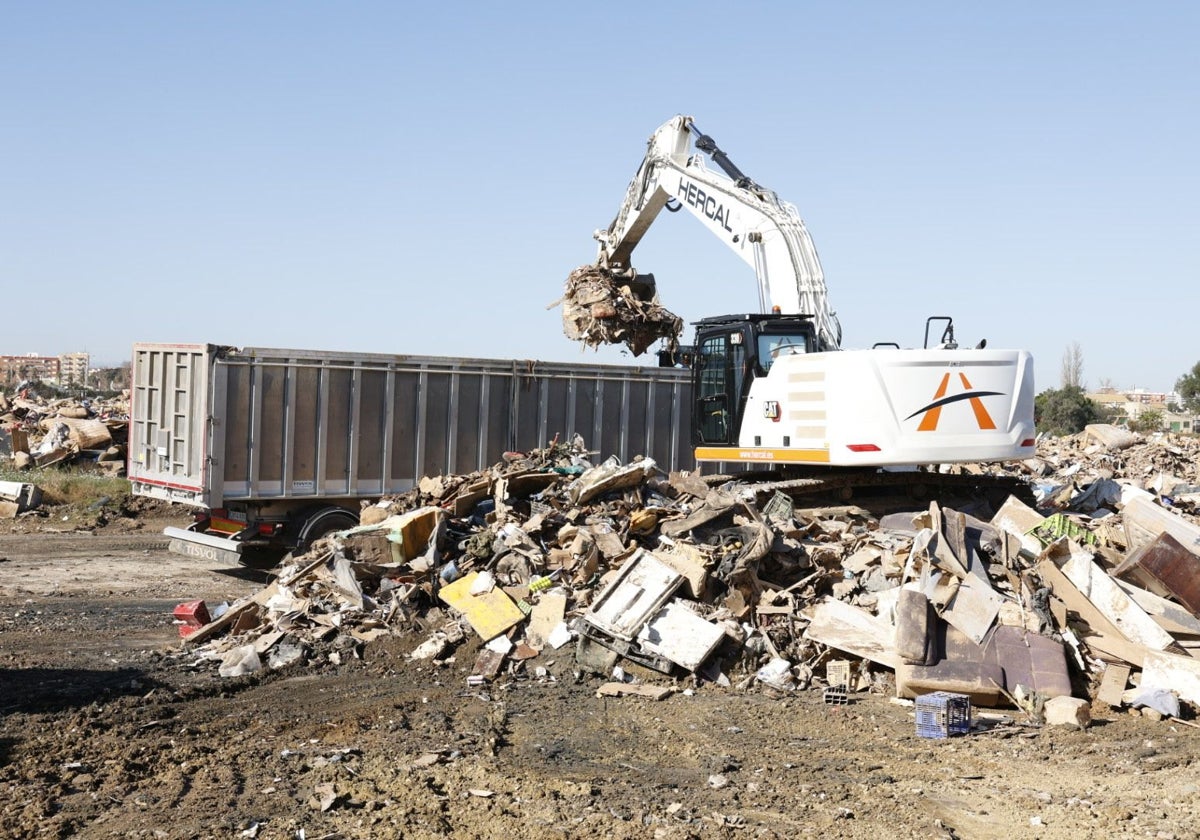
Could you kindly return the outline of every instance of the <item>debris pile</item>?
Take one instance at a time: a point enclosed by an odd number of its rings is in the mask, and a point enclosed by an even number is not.
[[[594,347],[603,344],[625,344],[635,356],[640,355],[657,340],[664,339],[668,350],[675,350],[682,330],[682,319],[662,307],[654,288],[652,275],[627,275],[614,272],[597,265],[584,265],[571,272],[566,282],[564,295],[557,303],[562,305],[564,332],[569,339]]]
[[[303,661],[340,661],[376,639],[393,634],[412,636],[411,658],[447,664],[466,649],[475,652],[467,683],[554,677],[548,666],[571,659],[571,670],[615,679],[603,693],[663,696],[681,681],[784,692],[821,686],[915,697],[942,690],[967,695],[975,705],[1016,705],[1032,717],[1081,720],[1078,704],[1047,703],[1055,697],[1087,696],[1175,718],[1182,703],[1200,706],[1200,574],[1200,524],[1178,503],[1194,489],[1197,442],[1168,438],[1102,443],[1112,427],[1091,427],[1082,436],[1043,445],[1039,458],[1010,468],[1034,476],[1041,504],[1037,510],[1013,498],[985,519],[932,502],[919,510],[876,517],[859,506],[799,508],[792,498],[750,483],[662,473],[651,459],[593,464],[581,439],[525,454],[510,453],[491,469],[470,475],[429,477],[405,495],[364,508],[361,526],[328,537],[284,569],[270,585],[185,637],[185,646],[228,676]],[[826,669],[841,666],[834,686]]]
[[[11,398],[0,394],[0,456],[8,458],[14,468],[21,470],[85,460],[95,462],[101,470],[113,475],[124,475],[129,414],[129,392],[117,399],[47,400],[24,388]]]
[[[42,492],[40,488],[33,484],[8,481],[0,481],[0,518],[14,518],[20,514],[37,509],[41,502]]]

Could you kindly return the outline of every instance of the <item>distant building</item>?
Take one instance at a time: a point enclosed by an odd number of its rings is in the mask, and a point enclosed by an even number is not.
[[[1101,407],[1110,410],[1114,416],[1112,422],[1121,425],[1138,420],[1143,413],[1152,411],[1161,414],[1163,431],[1192,433],[1200,430],[1200,426],[1195,415],[1173,412],[1169,407],[1178,405],[1180,400],[1177,394],[1150,392],[1140,389],[1125,391],[1119,391],[1113,388],[1104,388],[1097,392],[1087,394],[1088,398]]]
[[[1152,406],[1162,406],[1166,404],[1170,396],[1169,394],[1157,392],[1150,392],[1143,389],[1135,389],[1123,392],[1124,396],[1131,402]]]
[[[44,357],[32,354],[21,356],[0,356],[0,383],[7,387],[13,386],[23,381],[41,381],[57,384],[60,376],[60,361],[58,357]]]
[[[1128,408],[1131,404],[1124,394],[1111,389],[1102,389],[1101,391],[1087,394],[1088,398],[1101,407],[1111,409],[1126,416],[1129,414]]]
[[[1171,432],[1182,433],[1192,433],[1200,431],[1200,426],[1195,415],[1181,414],[1169,411],[1163,411],[1163,417],[1164,429]]]
[[[87,352],[65,354],[55,357],[44,357],[33,353],[21,356],[0,356],[0,386],[11,387],[23,381],[40,381],[55,385],[86,384],[91,359]]]
[[[60,365],[59,384],[63,385],[76,384],[83,385],[87,384],[90,365],[90,355],[85,352],[63,354],[59,357]]]

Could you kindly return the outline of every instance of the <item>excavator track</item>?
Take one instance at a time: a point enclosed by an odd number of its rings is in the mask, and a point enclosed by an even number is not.
[[[779,491],[805,506],[856,504],[873,511],[884,512],[927,505],[932,499],[948,507],[964,507],[985,501],[994,511],[1011,495],[1031,506],[1036,504],[1031,486],[1021,478],[1003,475],[946,474],[922,471],[910,472],[886,472],[850,469],[817,475],[791,476],[781,471],[760,470],[729,474],[703,476],[703,480],[712,488],[733,480],[752,488],[760,505]]]

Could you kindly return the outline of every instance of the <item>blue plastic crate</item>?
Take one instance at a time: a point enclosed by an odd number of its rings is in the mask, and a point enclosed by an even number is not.
[[[919,737],[932,738],[945,738],[955,735],[967,734],[970,728],[971,710],[969,696],[948,692],[936,692],[916,697],[916,732]]]

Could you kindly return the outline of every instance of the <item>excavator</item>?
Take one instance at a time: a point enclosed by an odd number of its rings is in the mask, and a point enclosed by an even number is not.
[[[572,271],[563,301],[564,333],[590,344],[625,342],[636,355],[654,338],[664,339],[663,356],[676,360],[682,321],[661,306],[653,274],[639,274],[631,263],[631,254],[662,210],[686,210],[753,269],[758,288],[759,312],[706,317],[696,322],[689,355],[693,375],[692,438],[696,460],[769,470],[776,476],[830,475],[830,468],[857,468],[860,474],[961,463],[982,463],[1027,459],[1035,453],[1033,360],[1028,351],[958,346],[951,317],[934,315],[926,321],[924,347],[908,349],[887,341],[866,349],[842,349],[842,329],[829,301],[824,277],[814,244],[796,208],[744,174],[690,116],[677,115],[655,130],[612,224],[594,234],[599,244],[596,263]]]

